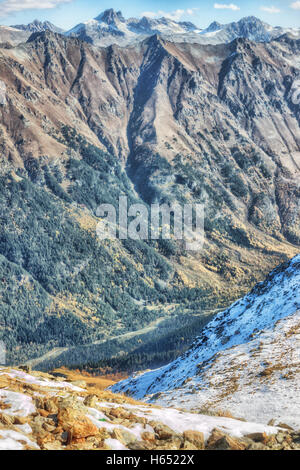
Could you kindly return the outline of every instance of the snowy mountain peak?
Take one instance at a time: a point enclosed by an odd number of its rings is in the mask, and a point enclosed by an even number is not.
[[[113,44],[117,44],[123,46],[141,41],[154,34],[158,34],[169,40],[176,42],[185,42],[205,44],[217,44],[230,42],[237,38],[246,38],[255,41],[266,42],[278,37],[289,30],[282,28],[274,28],[264,23],[256,17],[246,17],[237,22],[223,25],[215,21],[206,29],[202,30],[190,22],[177,22],[169,18],[164,17],[158,18],[151,18],[144,16],[141,18],[133,18],[125,19],[120,11],[116,11],[112,8],[106,10],[94,19],[79,24],[65,34],[65,35],[78,37],[91,43],[97,46],[107,46]]]
[[[95,20],[107,23],[109,25],[113,25],[117,23],[118,22],[125,22],[125,20],[123,16],[121,11],[117,11],[117,12],[112,8],[106,10],[96,17]]]
[[[222,25],[220,23],[214,22],[205,30],[201,31],[200,35],[203,41],[206,39],[208,41],[215,44],[223,42],[226,43],[230,42],[237,38],[244,38],[258,42],[268,42],[276,38],[285,33],[294,32],[294,35],[299,36],[299,29],[295,30],[278,27],[273,27],[262,21],[254,16],[250,16],[242,18],[238,21]]]
[[[188,31],[192,32],[195,31],[199,31],[199,29],[194,23],[185,21],[183,22],[182,22],[177,23]]]
[[[214,32],[219,30],[223,28],[223,25],[220,23],[215,21],[211,23],[208,28],[207,28],[203,31],[207,33],[211,32]]]

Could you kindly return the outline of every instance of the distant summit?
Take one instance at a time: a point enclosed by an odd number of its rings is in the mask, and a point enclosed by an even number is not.
[[[203,31],[203,33],[214,32],[219,30],[223,28],[223,25],[218,22],[214,21],[215,22],[211,23],[209,27]]]

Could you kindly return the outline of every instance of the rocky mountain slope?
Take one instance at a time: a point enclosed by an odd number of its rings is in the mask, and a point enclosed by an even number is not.
[[[0,368],[0,450],[165,450],[200,450],[204,449],[215,450],[286,450],[299,448],[299,433],[282,426],[270,426],[238,420],[233,418],[193,413],[175,409],[147,405],[126,397],[90,387],[83,381],[71,383],[41,372],[27,373],[19,369]]]
[[[48,31],[33,34],[27,43],[14,48],[0,47],[1,104],[0,109],[1,186],[1,333],[13,353],[23,360],[48,352],[51,348],[77,345],[102,340],[103,336],[121,334],[144,327],[150,322],[165,316],[170,306],[197,301],[197,311],[219,309],[237,298],[276,265],[299,252],[299,107],[292,102],[298,75],[299,42],[286,36],[269,43],[259,44],[246,40],[236,40],[228,45],[206,46],[167,42],[156,35],[135,46],[97,48],[75,38],[68,38]],[[205,204],[206,241],[202,252],[189,252],[179,243],[117,241],[113,244],[99,243],[95,233],[97,223],[96,208],[101,202],[117,204],[120,193],[128,195],[130,201],[164,201],[195,202]]]
[[[38,20],[34,20],[34,21],[26,25],[25,24],[17,25],[11,27],[17,29],[31,33],[46,31],[51,31],[57,33],[63,33],[63,29],[56,27],[55,25],[48,21],[44,21],[44,22]]]
[[[222,25],[216,22],[212,23],[207,29],[201,29],[190,22],[179,22],[166,18],[153,19],[148,17],[125,19],[120,11],[117,12],[113,9],[108,9],[95,18],[77,25],[65,34],[68,36],[77,37],[98,46],[108,46],[114,44],[121,46],[126,46],[145,39],[155,34],[159,34],[162,38],[176,42],[183,42],[203,44],[215,44],[228,43],[237,38],[246,38],[258,42],[268,42],[284,34],[289,33],[299,38],[300,29],[273,27],[263,22],[255,17],[246,17],[237,22]]]
[[[128,392],[133,396],[166,405],[184,406],[188,409],[196,410],[205,409],[228,409],[236,416],[265,423],[273,418],[298,428],[300,423],[299,405],[300,297],[300,254],[289,262],[272,271],[265,281],[257,285],[249,294],[215,317],[203,330],[188,352],[172,363],[162,368],[133,377],[114,385],[113,390],[119,392]]]

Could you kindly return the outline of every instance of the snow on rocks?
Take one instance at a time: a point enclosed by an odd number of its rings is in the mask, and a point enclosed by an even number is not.
[[[6,93],[6,85],[1,79],[0,82],[0,106],[5,106],[7,104]]]
[[[240,420],[222,417],[217,417],[200,414],[190,413],[170,408],[148,408],[141,406],[136,406],[124,404],[122,408],[131,412],[138,417],[142,417],[146,419],[150,422],[159,422],[167,426],[177,434],[181,434],[189,430],[195,430],[203,433],[206,441],[216,427],[225,433],[235,437],[242,437],[251,433],[265,433],[268,435],[274,434],[278,432],[278,428],[261,424],[248,422],[244,422]],[[104,408],[116,408],[117,405],[110,403],[99,403],[98,406]],[[129,430],[140,439],[141,433],[138,427]],[[142,431],[154,432],[153,426],[146,426]]]
[[[82,391],[83,389],[75,385],[62,381],[51,381],[46,378],[42,377],[39,378],[35,376],[29,374],[21,370],[16,370],[12,369],[8,372],[3,372],[4,368],[0,368],[0,376],[4,374],[12,378],[16,378],[21,380],[29,384],[32,384],[44,387],[64,389],[65,388],[75,391]]]
[[[228,410],[236,416],[266,424],[270,419],[275,418],[277,423],[283,422],[295,428],[300,428],[300,382],[299,378],[300,324],[300,254],[290,261],[274,270],[264,282],[258,284],[250,293],[223,312],[219,313],[202,331],[199,337],[185,354],[170,364],[159,369],[134,376],[113,386],[112,391],[120,393],[127,392],[132,396],[165,406],[175,406],[198,411],[209,408],[211,410]]]

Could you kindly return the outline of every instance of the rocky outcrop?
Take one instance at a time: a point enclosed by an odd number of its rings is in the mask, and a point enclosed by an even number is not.
[[[51,205],[66,211],[65,216],[54,219],[62,223],[74,214],[74,203],[80,206],[77,218],[86,232],[94,234],[96,206],[100,202],[111,202],[110,196],[124,190],[148,203],[174,201],[199,203],[205,205],[205,245],[200,252],[186,252],[184,244],[171,242],[155,248],[168,272],[153,283],[153,274],[143,274],[148,290],[161,286],[156,296],[175,305],[179,300],[172,295],[179,291],[197,301],[202,309],[212,311],[225,307],[245,293],[272,268],[299,252],[299,110],[293,100],[299,72],[296,66],[300,42],[285,36],[269,43],[257,43],[244,39],[217,46],[179,43],[164,40],[157,34],[136,45],[126,48],[115,46],[96,48],[84,42],[47,31],[32,34],[28,42],[15,48],[0,48],[0,80],[6,85],[5,105],[0,105],[0,125],[1,171],[7,188],[3,202],[3,238],[0,253],[12,263],[24,270],[17,278],[29,277],[38,291],[37,279],[62,309],[80,317],[83,310],[88,325],[103,310],[97,291],[109,274],[102,271],[112,263],[93,264],[95,289],[89,296],[89,276],[81,272],[90,269],[89,255],[83,257],[80,248],[94,243],[76,244],[76,238],[70,237],[76,267],[66,266],[65,259],[71,260],[68,243],[58,245],[68,251],[55,267],[59,275],[40,274],[37,264],[28,253],[32,247],[32,231],[27,222],[30,202],[19,212],[17,198],[30,199],[31,191],[43,192],[41,200],[51,198]],[[79,147],[84,140],[110,156],[109,163],[84,162]],[[47,254],[45,263],[52,266],[52,249],[57,240],[54,232],[46,241],[42,231],[35,236],[36,250]],[[74,280],[74,298],[70,299],[64,287],[56,288],[69,274]],[[6,217],[8,200],[14,204],[19,227],[17,231],[11,226],[16,219]],[[35,312],[39,304],[39,316],[53,300],[47,297],[47,303],[35,302],[22,313]],[[122,292],[128,292],[128,285],[117,276]],[[104,173],[108,192],[101,191]],[[87,171],[76,170],[77,165],[88,165]],[[81,292],[81,282],[86,283],[84,301]],[[90,181],[94,181],[93,190],[85,194]],[[148,265],[141,254],[141,269]],[[26,195],[14,189],[19,183]],[[120,17],[112,16],[109,21],[122,21]],[[15,275],[3,276],[14,283]],[[43,246],[49,242],[52,248],[45,251]],[[146,300],[144,290],[139,300]],[[58,347],[67,345],[64,338]],[[67,228],[63,227],[59,233],[64,234]],[[51,224],[44,230],[49,234]],[[41,201],[41,212],[46,210]],[[128,255],[131,260],[136,250]],[[27,178],[32,186],[26,187]],[[134,294],[130,292],[129,304]]]
[[[57,33],[63,33],[62,29],[55,26],[55,25],[48,21],[44,21],[44,22],[38,20],[34,20],[34,21],[26,25],[23,24],[19,25],[15,25],[11,27],[13,28],[31,33],[38,32],[47,31],[51,31]]]

